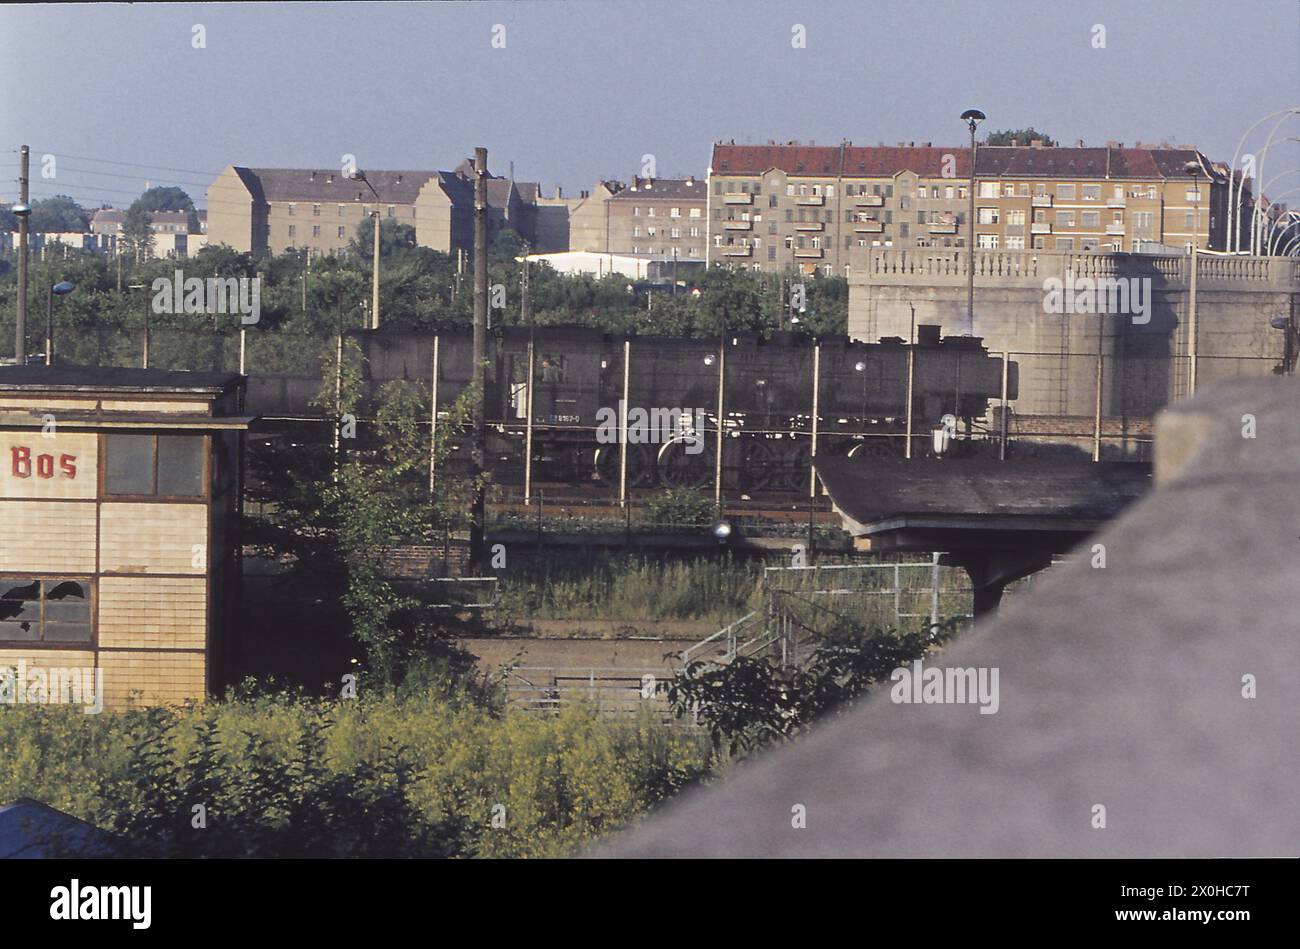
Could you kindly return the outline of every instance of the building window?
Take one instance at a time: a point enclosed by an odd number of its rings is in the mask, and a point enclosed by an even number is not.
[[[1056,211],[1056,222],[1057,226],[1073,227],[1075,224],[1075,218],[1074,211]]]
[[[1058,250],[1073,250],[1074,246],[1074,242],[1072,238],[1057,238],[1055,242],[1056,248]]]
[[[395,217],[395,206],[387,206],[387,217],[391,218]]]
[[[999,235],[995,234],[977,234],[977,248],[982,249],[997,249],[999,245]]]
[[[319,217],[321,212],[321,206],[318,204],[313,204],[313,216]]]
[[[345,205],[341,204],[337,205],[338,211],[338,217],[345,217]]]
[[[698,238],[700,235],[700,231],[699,227],[691,227],[689,230],[689,236],[693,238]]]
[[[345,226],[338,226],[337,231],[337,237],[341,239],[345,238]]]
[[[105,437],[106,462],[105,475],[105,491],[107,495],[122,496],[197,497],[204,495],[204,437],[184,435],[110,434]]]
[[[1100,214],[1096,211],[1083,211],[1080,216],[1081,226],[1085,228],[1096,229],[1100,227]]]
[[[647,217],[655,217],[655,207],[647,207]]]
[[[1003,197],[1015,197],[1015,185],[1012,183],[1005,183],[1003,186]]]
[[[1074,200],[1076,196],[1075,184],[1058,184],[1056,188],[1056,198],[1064,200]]]
[[[93,585],[90,579],[0,577],[0,643],[88,644],[92,641]]]
[[[318,239],[321,235],[321,227],[318,225],[313,225],[312,230],[312,236]]]
[[[681,217],[680,208],[678,207],[672,207],[670,210],[670,218],[677,219]]]
[[[1007,237],[1005,246],[1008,250],[1022,250],[1025,248],[1024,237]]]
[[[999,195],[999,187],[998,182],[993,181],[978,182],[977,195],[980,198],[997,198]]]
[[[1098,250],[1099,246],[1099,240],[1096,238],[1083,238],[1081,241],[1081,250],[1085,252],[1094,252]]]
[[[296,225],[288,225],[288,237],[293,238],[296,236]]]
[[[1018,210],[1009,210],[1007,215],[1006,222],[1009,225],[1016,225],[1023,226],[1025,223],[1025,212],[1022,208]]]
[[[1082,199],[1088,201],[1095,201],[1100,200],[1101,194],[1101,186],[1098,184],[1086,184],[1082,186]]]
[[[981,207],[977,209],[977,223],[983,225],[999,224],[999,209],[995,207]]]
[[[671,239],[680,239],[680,228],[674,226],[671,230]]]
[[[693,219],[699,219],[702,215],[701,208],[691,208],[689,211],[689,217]]]
[[[289,203],[287,206],[287,212],[288,216],[294,216],[295,212],[295,204]]]
[[[635,225],[633,228],[633,236],[637,237],[641,236],[641,229],[639,225]]]
[[[1190,231],[1195,229],[1196,225],[1196,212],[1186,212],[1185,214],[1184,227]]]
[[[944,198],[947,200],[953,200],[955,191],[953,186],[945,186],[944,191]]]

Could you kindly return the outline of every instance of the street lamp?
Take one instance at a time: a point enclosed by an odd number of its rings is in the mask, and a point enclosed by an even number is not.
[[[1277,314],[1270,318],[1270,327],[1284,332],[1284,351],[1282,364],[1272,370],[1276,374],[1289,374],[1293,372],[1296,353],[1297,331],[1292,318],[1286,314]]]
[[[966,335],[973,335],[973,283],[974,279],[975,219],[976,152],[977,148],[975,136],[978,124],[986,119],[986,115],[981,111],[976,109],[969,109],[961,114],[960,118],[967,122],[970,136],[969,202],[968,239],[968,323]]]
[[[1199,186],[1199,179],[1202,169],[1200,162],[1196,160],[1188,160],[1184,165],[1184,170],[1192,181],[1195,192],[1195,197],[1193,241],[1193,254],[1199,245],[1199,214],[1201,204]]]
[[[54,296],[66,295],[74,290],[74,285],[66,281],[61,281],[49,287],[47,303],[47,331],[45,351],[45,366],[52,366],[54,352],[53,329],[53,304]]]

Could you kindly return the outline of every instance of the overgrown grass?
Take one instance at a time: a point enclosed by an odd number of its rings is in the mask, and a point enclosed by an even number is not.
[[[602,555],[577,553],[571,556],[520,559],[503,578],[494,618],[504,624],[513,620],[565,618],[569,619],[652,620],[729,620],[760,603],[763,562],[720,557],[669,560],[628,554]]]
[[[0,710],[1,802],[31,796],[115,833],[129,854],[164,856],[558,856],[572,852],[658,803],[703,773],[709,757],[698,733],[652,720],[611,721],[576,703],[551,718],[497,710],[440,695],[386,693],[325,702],[282,694],[227,699],[182,709],[87,715],[74,708],[10,707]],[[193,826],[200,805],[206,827]]]

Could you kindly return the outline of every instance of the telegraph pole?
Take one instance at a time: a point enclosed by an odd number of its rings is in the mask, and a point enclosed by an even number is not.
[[[379,299],[380,247],[380,225],[381,219],[380,214],[377,209],[373,214],[374,231],[373,244],[371,329],[379,329],[380,307]]]
[[[19,246],[17,280],[18,284],[15,337],[15,355],[16,365],[26,365],[26,323],[27,313],[29,212],[19,216]],[[29,147],[25,145],[21,146],[20,168],[20,203],[25,206],[29,204]]]
[[[472,412],[473,438],[471,455],[474,491],[470,537],[470,570],[476,573],[484,564],[486,515],[484,475],[486,455],[486,431],[485,414],[486,392],[486,331],[488,300],[487,233],[488,229],[487,174],[487,148],[476,146],[474,163],[475,175],[474,198],[474,264],[472,386],[475,393]]]

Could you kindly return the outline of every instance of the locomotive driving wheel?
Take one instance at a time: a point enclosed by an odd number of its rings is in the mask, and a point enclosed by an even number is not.
[[[659,450],[657,468],[660,482],[665,486],[697,489],[705,487],[711,483],[714,474],[711,450],[704,450],[696,454],[687,453],[685,443],[679,440],[666,443]]]

